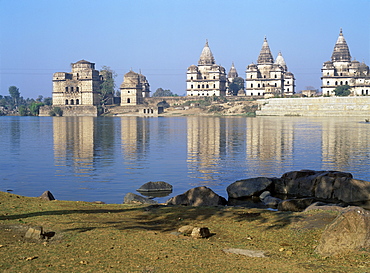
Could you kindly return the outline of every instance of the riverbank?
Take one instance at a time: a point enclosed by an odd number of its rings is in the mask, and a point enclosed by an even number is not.
[[[339,256],[324,258],[314,252],[325,226],[337,216],[338,212],[317,210],[303,213],[283,212],[235,207],[187,207],[106,204],[66,201],[50,201],[0,192],[0,253],[2,260],[0,267],[2,272],[147,272],[293,272],[338,272],[367,272],[369,268],[369,251],[362,250]],[[210,228],[211,236],[206,239],[196,239],[176,233],[177,229],[185,225],[202,226]],[[227,253],[222,250],[230,248],[247,249],[255,251],[263,251],[267,257],[259,258]],[[25,234],[29,227],[42,227],[46,238],[38,240],[25,238]]]

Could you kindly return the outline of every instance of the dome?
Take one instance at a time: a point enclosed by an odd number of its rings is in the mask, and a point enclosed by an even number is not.
[[[234,63],[232,63],[232,67],[231,67],[229,72],[228,74],[228,78],[234,78],[238,77],[238,75],[237,71],[234,66]]]
[[[286,72],[287,68],[287,67],[284,59],[281,52],[280,51],[275,61],[275,64],[280,65]]]
[[[270,50],[266,37],[265,36],[261,51],[257,61],[258,64],[267,64],[274,63],[273,57]]]
[[[198,72],[198,67],[196,65],[192,65],[188,67],[188,71],[193,72]]]
[[[342,32],[342,30],[341,28],[339,36],[335,45],[331,58],[333,62],[349,62],[351,61],[351,57],[348,46]]]
[[[198,65],[210,65],[215,64],[215,60],[211,51],[208,44],[208,40],[207,40],[205,45],[203,49],[199,60]]]

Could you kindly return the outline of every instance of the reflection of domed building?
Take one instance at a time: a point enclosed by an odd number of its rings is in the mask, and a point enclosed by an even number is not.
[[[370,95],[370,82],[369,67],[365,63],[361,63],[355,60],[351,61],[351,57],[348,46],[341,30],[332,54],[331,61],[328,61],[323,64],[322,73],[322,91],[323,95],[335,95],[334,90],[337,86],[348,85],[351,87],[351,91],[353,95]]]
[[[256,64],[249,64],[246,71],[246,96],[261,96],[270,93],[273,95],[293,95],[295,92],[295,82],[294,75],[290,72],[288,72],[287,65],[280,51],[275,61],[275,63],[272,55],[266,37],[265,39]]]
[[[219,65],[216,65],[215,60],[212,53],[210,49],[207,41],[202,51],[200,58],[198,62],[198,66],[192,65],[188,68],[187,73],[187,96],[226,96],[226,75],[225,68]]]
[[[124,80],[120,86],[121,96],[121,106],[135,105],[142,104],[144,97],[149,97],[150,92],[149,88],[149,84],[145,76],[141,74],[135,73],[132,70],[124,75]]]

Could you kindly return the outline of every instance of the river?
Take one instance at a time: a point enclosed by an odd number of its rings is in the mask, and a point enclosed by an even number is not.
[[[174,191],[170,196],[155,199],[162,202],[193,187],[206,185],[227,199],[226,187],[237,180],[260,176],[279,177],[285,172],[304,169],[323,170],[334,170],[351,172],[355,178],[370,181],[370,173],[368,169],[370,153],[370,123],[365,123],[363,118],[309,117],[159,117],[153,118],[133,117],[22,117],[5,116],[0,118],[0,191],[7,191],[24,196],[39,196],[46,190],[51,191],[58,200],[101,201],[108,203],[122,203],[124,195],[129,192],[135,192],[143,184],[150,181],[164,181],[173,185]]]

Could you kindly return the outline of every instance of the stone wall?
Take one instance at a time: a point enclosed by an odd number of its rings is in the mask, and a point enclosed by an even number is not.
[[[97,106],[92,106],[76,105],[74,106],[44,106],[40,107],[39,114],[39,116],[50,116],[50,112],[54,107],[58,107],[62,109],[63,113],[63,116],[89,116],[96,117],[98,113]]]
[[[356,97],[326,97],[304,98],[274,98],[257,100],[259,106],[259,110],[255,112],[257,116],[361,116],[366,117],[370,116],[370,96]]]

